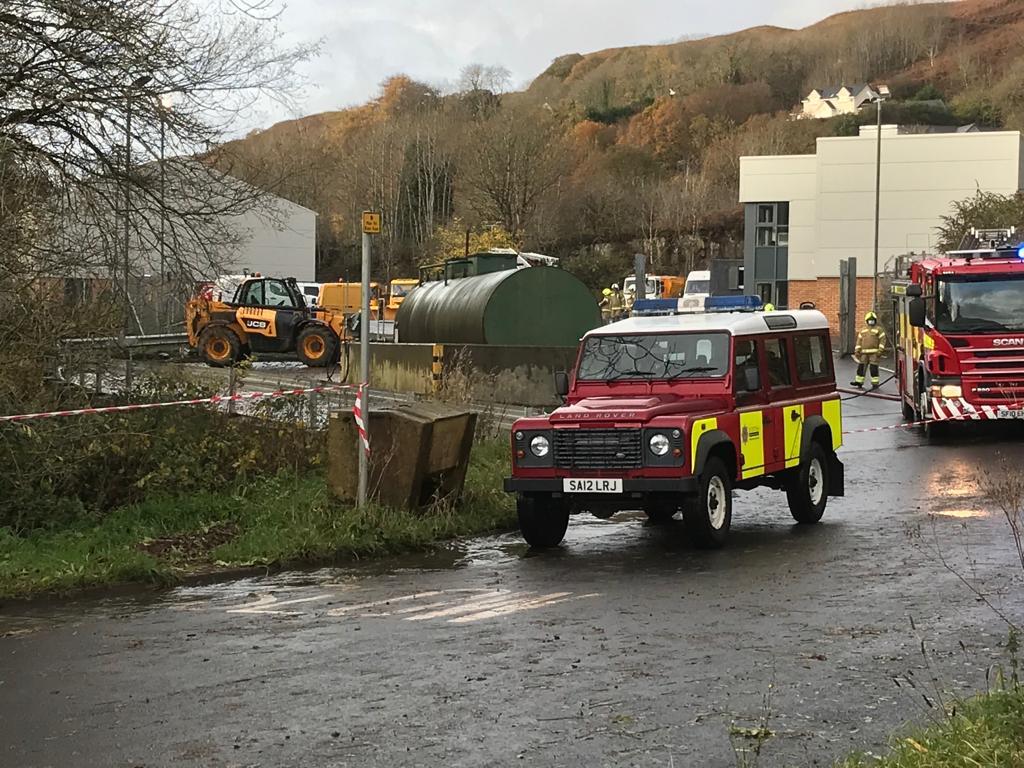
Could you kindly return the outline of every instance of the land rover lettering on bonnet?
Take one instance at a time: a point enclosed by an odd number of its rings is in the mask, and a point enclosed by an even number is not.
[[[765,486],[785,492],[793,519],[807,525],[821,519],[829,497],[843,495],[844,470],[836,454],[842,439],[841,405],[835,386],[829,331],[825,316],[814,310],[760,312],[760,302],[752,297],[709,298],[706,314],[682,314],[675,299],[637,301],[632,318],[593,330],[583,337],[564,405],[548,415],[517,420],[511,432],[512,476],[505,481],[505,490],[516,495],[520,531],[531,546],[542,548],[560,544],[573,514],[590,513],[603,519],[625,510],[643,510],[652,522],[665,522],[680,512],[693,542],[700,547],[721,547],[726,541],[733,516],[733,491]]]

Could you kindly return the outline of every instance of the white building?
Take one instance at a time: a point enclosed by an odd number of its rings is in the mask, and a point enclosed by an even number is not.
[[[741,157],[739,201],[745,205],[745,267],[746,289],[780,305],[796,306],[802,301],[813,301],[835,321],[838,308],[839,260],[857,257],[859,306],[869,305],[873,257],[877,129],[873,126],[863,127],[859,136],[819,138],[814,155]],[[1020,131],[902,134],[896,126],[882,126],[879,259],[880,270],[896,255],[933,249],[942,216],[951,213],[951,204],[981,191],[1012,194],[1024,188],[1024,155]]]
[[[316,277],[316,227],[317,213],[283,198],[274,198],[265,203],[262,209],[250,211],[227,219],[230,226],[238,233],[239,241],[234,249],[225,256],[224,273],[239,274],[248,271],[274,276],[293,277],[300,281],[314,281]]]
[[[845,114],[857,114],[864,104],[872,102],[878,98],[878,94],[869,84],[857,84],[849,86],[843,85],[826,88],[817,88],[811,91],[807,97],[802,100],[802,110],[795,115],[800,119],[826,119]]]

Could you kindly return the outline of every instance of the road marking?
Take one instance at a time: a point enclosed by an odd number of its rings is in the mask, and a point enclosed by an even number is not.
[[[556,605],[569,601],[599,597],[601,593],[574,594],[568,591],[539,594],[534,591],[515,591],[500,589],[482,589],[461,588],[418,592],[330,608],[321,615],[333,618],[394,618],[411,622],[441,620],[453,624],[466,624]],[[225,609],[230,614],[303,616],[304,611],[295,607],[337,598],[338,594],[324,593],[311,596],[281,600],[274,594],[260,595],[255,602]]]
[[[227,609],[226,613],[239,614],[293,615],[301,615],[302,611],[284,611],[279,609],[284,606],[301,604],[330,599],[333,595],[327,594],[281,601],[273,594],[268,594],[260,597],[255,603],[235,608]]]

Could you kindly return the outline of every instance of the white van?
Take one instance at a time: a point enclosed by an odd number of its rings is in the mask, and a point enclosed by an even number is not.
[[[710,289],[711,275],[710,270],[695,270],[688,274],[680,306],[681,312],[703,312],[706,298],[710,297]]]

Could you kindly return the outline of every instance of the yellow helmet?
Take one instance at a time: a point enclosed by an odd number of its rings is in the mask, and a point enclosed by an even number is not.
[[[865,316],[865,322],[873,322],[871,321],[877,322],[877,314],[873,311],[868,311]]]
[[[608,296],[612,294],[612,290],[609,288],[605,288],[602,292],[604,296]]]
[[[771,312],[775,311],[775,309],[774,304],[773,304],[769,302],[769,303],[764,304],[763,309],[764,312]]]

